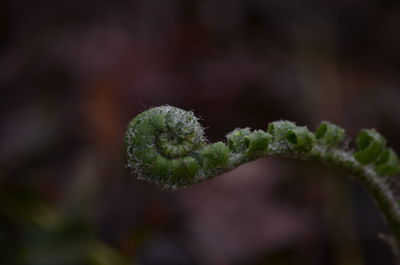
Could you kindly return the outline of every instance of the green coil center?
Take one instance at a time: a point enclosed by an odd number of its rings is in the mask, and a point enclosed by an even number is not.
[[[194,147],[194,143],[192,141],[193,136],[189,135],[178,135],[172,132],[163,132],[158,136],[157,141],[157,145],[161,153],[166,156],[172,158],[176,158],[186,156],[192,151]]]

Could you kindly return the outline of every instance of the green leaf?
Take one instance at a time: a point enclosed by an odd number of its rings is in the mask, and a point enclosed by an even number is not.
[[[396,175],[400,172],[400,168],[399,161],[397,154],[391,149],[387,149],[383,151],[381,155],[377,160],[375,164],[375,170],[379,175],[384,176]]]
[[[223,142],[217,142],[208,146],[203,150],[202,154],[204,158],[204,164],[208,167],[210,168],[215,167],[226,167],[230,156],[231,151],[230,150]]]
[[[248,147],[244,139],[244,138],[252,133],[250,129],[251,128],[237,128],[225,136],[227,137],[227,143],[229,148],[234,152],[244,152]]]
[[[244,140],[248,147],[246,152],[250,155],[255,153],[266,152],[267,150],[268,145],[272,138],[272,135],[261,130],[258,130],[244,137]]]
[[[315,138],[314,134],[304,127],[296,127],[296,128],[288,130],[286,134],[286,138],[287,140],[293,148],[294,149],[301,152],[308,152],[314,147],[315,143]]]
[[[159,177],[167,177],[169,174],[171,165],[171,161],[168,159],[160,155],[157,155],[151,167],[150,168],[151,173]]]
[[[371,163],[377,159],[380,155],[385,147],[386,141],[384,137],[373,129],[364,129],[360,131],[360,132],[357,138],[357,145],[360,151],[353,154],[355,158],[360,164],[365,165]]]
[[[199,165],[195,159],[191,157],[184,157],[186,158],[181,158],[172,160],[172,179],[176,181],[182,180],[182,181],[191,179],[195,176],[198,171],[199,167]]]
[[[342,128],[332,123],[325,121],[321,122],[321,123],[316,131],[315,136],[319,144],[329,147],[333,147],[338,145],[344,141],[346,135],[345,134],[345,130]]]

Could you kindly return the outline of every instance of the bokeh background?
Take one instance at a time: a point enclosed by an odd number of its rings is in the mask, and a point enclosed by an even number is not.
[[[400,152],[400,2],[393,0],[282,1],[278,0],[79,0],[2,0],[0,7],[0,265],[127,265],[165,265],[318,264],[331,265],[393,264],[388,247],[377,239],[377,233],[389,231],[372,200],[364,190],[337,171],[310,163],[270,158],[255,161],[205,183],[174,192],[166,192],[153,185],[139,181],[127,168],[123,147],[124,130],[131,118],[149,107],[167,104],[194,111],[200,117],[210,141],[223,140],[226,133],[239,126],[265,129],[271,120],[290,119],[314,129],[320,120],[330,120],[344,127],[353,139],[360,128],[376,128],[386,136],[390,145]]]

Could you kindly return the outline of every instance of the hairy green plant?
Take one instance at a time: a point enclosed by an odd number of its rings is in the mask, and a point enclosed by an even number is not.
[[[233,169],[244,163],[263,157],[274,156],[315,161],[343,170],[350,176],[364,185],[372,195],[382,211],[393,233],[395,240],[388,240],[396,251],[400,242],[400,197],[391,188],[391,184],[396,180],[393,176],[400,172],[400,164],[396,153],[391,149],[386,147],[386,139],[373,129],[365,129],[361,130],[356,140],[358,151],[347,150],[345,143],[346,137],[345,130],[332,123],[325,121],[320,124],[315,133],[290,121],[276,121],[269,124],[266,130],[252,130],[248,128],[238,128],[227,134],[225,142],[208,143],[204,136],[204,130],[192,112],[169,106],[160,106],[145,111],[136,116],[128,126],[125,138],[129,166],[138,174],[139,178],[172,189],[201,182]]]

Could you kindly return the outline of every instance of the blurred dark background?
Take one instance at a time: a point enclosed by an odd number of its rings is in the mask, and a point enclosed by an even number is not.
[[[339,123],[353,139],[360,128],[378,128],[395,150],[400,151],[400,2],[371,0],[304,1],[254,0],[114,0],[45,0],[41,1],[3,0],[0,4],[0,265],[123,265],[127,264],[158,265],[324,264],[329,265],[393,264],[388,247],[377,239],[377,233],[389,231],[372,200],[364,190],[339,172],[310,163],[269,158],[250,163],[208,182],[175,192],[166,192],[153,185],[138,181],[127,168],[123,147],[124,130],[131,118],[149,107],[167,104],[191,110],[201,117],[210,141],[223,140],[226,133],[239,126],[265,129],[271,120],[290,119],[314,129],[321,119]]]

